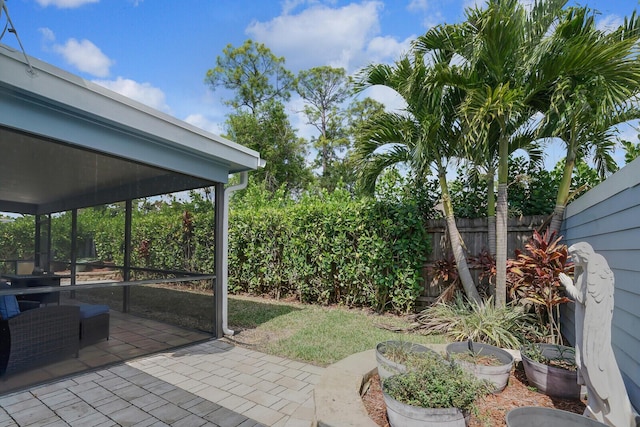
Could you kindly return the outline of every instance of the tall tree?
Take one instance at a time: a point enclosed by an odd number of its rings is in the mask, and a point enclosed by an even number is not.
[[[228,116],[226,124],[228,138],[259,152],[266,161],[266,167],[253,173],[254,179],[264,183],[266,188],[273,191],[284,185],[288,191],[301,191],[311,180],[311,173],[306,166],[306,141],[297,137],[296,132],[292,127],[285,111],[283,103],[290,98],[290,93],[295,87],[295,79],[292,73],[285,68],[285,59],[274,55],[265,45],[248,40],[240,47],[226,46],[222,55],[216,58],[216,67],[207,71],[205,81],[213,90],[222,87],[233,92],[233,98],[224,102],[236,110]]]
[[[362,90],[370,86],[381,85],[391,88],[405,100],[407,107],[404,113],[384,112],[375,116],[368,122],[356,144],[356,153],[359,180],[365,191],[373,192],[377,178],[385,169],[399,163],[405,163],[417,177],[422,178],[434,172],[438,178],[442,195],[442,203],[454,256],[464,290],[468,298],[478,304],[482,302],[468,267],[461,238],[457,228],[447,184],[447,171],[450,161],[460,154],[463,137],[456,111],[462,100],[462,93],[455,88],[439,85],[435,79],[438,63],[427,67],[424,55],[416,52],[413,58],[405,56],[393,66],[373,65],[364,70],[359,79],[358,89]],[[446,52],[433,52],[433,58],[437,61],[448,62],[452,57]]]
[[[311,141],[313,145],[318,151],[317,162],[321,172],[321,185],[326,188],[332,180],[328,179],[331,172],[330,168],[334,162],[339,162],[338,151],[347,149],[349,145],[345,127],[345,112],[343,104],[349,95],[348,80],[344,69],[327,66],[321,66],[298,72],[296,89],[298,93],[305,102],[304,112],[309,124],[316,128],[320,134]]]
[[[546,114],[541,128],[550,135],[560,138],[564,143],[566,151],[563,175],[559,186],[554,212],[550,227],[551,231],[559,232],[565,208],[569,200],[572,177],[577,163],[590,156],[602,178],[618,168],[611,155],[616,143],[614,126],[640,117],[637,98],[640,93],[640,58],[638,48],[640,40],[640,20],[635,13],[613,32],[604,32],[597,29],[594,12],[585,7],[568,9],[564,19],[560,21],[547,43],[546,55],[540,57],[533,65],[540,67],[542,76],[556,76],[548,93],[549,104],[542,111]]]
[[[454,35],[443,39],[454,47],[460,59],[443,70],[441,78],[468,91],[462,107],[465,127],[488,153],[486,144],[494,140],[491,136],[492,129],[498,129],[497,144],[498,166],[498,199],[496,207],[496,231],[497,237],[496,260],[496,305],[504,305],[506,298],[506,235],[508,162],[509,146],[513,139],[513,123],[528,123],[540,113],[544,114],[539,137],[560,136],[571,148],[567,153],[566,176],[559,188],[556,219],[561,218],[575,158],[585,154],[592,147],[603,171],[611,166],[607,155],[610,144],[606,135],[611,125],[630,118],[635,112],[630,102],[636,94],[639,81],[637,51],[631,47],[637,44],[637,21],[635,15],[618,30],[608,35],[596,30],[591,13],[585,8],[565,8],[566,0],[535,1],[531,8],[526,8],[518,0],[489,0],[485,9],[475,8],[467,10],[467,20],[453,31],[447,26],[438,27],[427,33],[419,43],[429,47],[434,34]]]
[[[234,93],[234,97],[225,103],[236,109],[248,108],[252,114],[256,114],[259,106],[272,101],[286,101],[290,99],[290,93],[294,86],[295,79],[293,74],[285,68],[285,58],[275,56],[268,47],[263,44],[255,42],[249,39],[241,47],[235,47],[229,44],[223,49],[223,55],[216,57],[216,66],[206,72],[205,82],[214,90],[220,87],[230,90]]]
[[[460,114],[467,137],[475,141],[475,150],[487,156],[497,156],[498,196],[496,207],[496,305],[501,306],[506,303],[506,260],[507,254],[506,239],[508,206],[507,201],[508,162],[511,135],[517,123],[525,123],[534,113],[525,103],[526,90],[523,86],[521,63],[523,53],[531,49],[524,28],[527,23],[525,9],[515,0],[490,0],[485,9],[473,8],[467,10],[467,21],[461,24],[436,27],[417,40],[418,49],[425,50],[448,45],[458,56],[458,63],[447,62],[439,73],[441,79],[466,91],[465,99],[460,106]]]
[[[467,10],[467,21],[460,25],[452,41],[459,57],[458,64],[452,64],[442,72],[443,80],[467,89],[467,96],[461,107],[467,133],[475,138],[484,151],[490,153],[491,135],[493,129],[497,129],[498,185],[498,198],[496,208],[496,305],[503,305],[506,300],[506,224],[508,209],[507,192],[509,147],[513,140],[513,124],[528,123],[540,113],[545,115],[544,126],[540,127],[540,137],[557,136],[568,138],[567,130],[571,128],[599,141],[606,127],[599,124],[616,116],[628,116],[628,111],[621,111],[622,102],[627,102],[633,94],[622,87],[629,84],[633,75],[628,64],[638,62],[632,52],[623,48],[635,25],[627,25],[626,30],[607,38],[585,19],[586,8],[563,9],[567,2],[563,0],[536,1],[529,9],[516,0],[489,0],[485,9],[475,8]],[[589,116],[585,114],[587,93],[606,102],[595,101],[590,109],[598,114]],[[607,153],[607,144],[598,144],[599,153]],[[569,122],[582,123],[582,127],[566,126]],[[585,89],[582,101],[576,103],[580,91]],[[427,46],[430,40],[428,32],[423,43]],[[440,27],[430,33],[444,32]]]
[[[284,185],[288,192],[298,192],[304,189],[312,180],[312,175],[306,164],[306,142],[297,136],[290,123],[282,104],[278,102],[268,102],[253,113],[240,111],[229,115],[227,122],[227,137],[238,143],[260,152],[266,163],[265,167],[252,173],[252,178],[259,182],[264,182],[265,187],[272,192]]]

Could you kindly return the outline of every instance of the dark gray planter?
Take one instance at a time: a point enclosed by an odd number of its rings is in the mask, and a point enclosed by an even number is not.
[[[406,372],[407,370],[404,364],[395,362],[386,356],[390,350],[400,349],[404,351],[415,353],[425,353],[429,352],[434,354],[438,354],[430,349],[422,345],[404,341],[398,341],[392,340],[379,343],[376,347],[376,358],[378,366],[378,372],[381,381],[393,375]]]
[[[537,362],[526,356],[525,351],[521,349],[522,360],[526,376],[530,386],[536,387],[538,391],[550,396],[566,399],[580,399],[581,386],[577,382],[577,371],[572,371],[544,364]],[[558,348],[565,350],[571,347],[548,344],[534,344],[541,347],[542,353],[546,358],[557,358],[561,356],[561,352]],[[562,354],[566,357],[566,351]]]
[[[502,364],[494,366],[487,366],[479,364],[474,364],[464,360],[456,359],[455,355],[469,352],[469,342],[456,342],[447,345],[446,350],[448,357],[453,356],[454,363],[458,364],[467,371],[473,374],[480,379],[487,380],[494,384],[494,388],[493,393],[499,393],[506,387],[513,367],[514,359],[510,353],[504,350],[492,345],[480,343],[472,343],[473,352],[481,356],[492,356],[499,360]]]
[[[383,392],[383,396],[387,409],[387,414],[391,427],[465,427],[468,420],[468,415],[456,408],[426,408],[409,405],[400,402]]]
[[[544,427],[551,426],[574,427],[598,427],[607,425],[578,414],[568,412],[556,409],[539,407],[519,407],[509,411],[506,416],[506,423],[508,427]]]

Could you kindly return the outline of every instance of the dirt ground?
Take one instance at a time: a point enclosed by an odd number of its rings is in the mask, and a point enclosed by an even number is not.
[[[488,396],[478,402],[479,414],[470,418],[469,427],[493,427],[506,426],[505,416],[508,411],[514,408],[522,406],[539,406],[559,409],[571,412],[582,414],[585,408],[585,402],[578,400],[568,400],[552,398],[529,388],[522,365],[520,362],[512,372],[507,386],[501,393]],[[369,388],[362,398],[370,417],[380,426],[388,427],[389,425],[386,413],[386,407],[382,395],[379,378],[376,374],[371,380]]]

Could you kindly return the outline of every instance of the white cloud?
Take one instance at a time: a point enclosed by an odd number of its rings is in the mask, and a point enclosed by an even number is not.
[[[411,0],[408,6],[407,5],[407,10],[408,10],[412,12],[421,11],[425,11],[429,9],[429,4],[428,0]]]
[[[49,28],[47,27],[43,27],[38,29],[38,30],[41,34],[44,42],[47,43],[51,43],[55,41],[55,35],[53,31]]]
[[[245,30],[249,36],[269,47],[276,55],[287,57],[287,66],[293,70],[304,69],[327,64],[338,67],[344,67],[349,73],[370,60],[366,52],[369,42],[380,33],[379,20],[379,13],[383,7],[383,3],[378,1],[369,1],[358,4],[354,3],[338,8],[331,8],[324,5],[313,5],[295,15],[284,14],[267,22],[254,22]]]
[[[608,15],[604,16],[597,21],[596,28],[601,31],[606,32],[612,32],[623,24],[623,19],[616,15]]]
[[[443,23],[445,20],[444,15],[440,12],[435,12],[428,14],[423,20],[423,24],[422,22],[423,27],[427,30],[436,26],[439,24]]]
[[[186,117],[184,121],[213,134],[220,135],[224,133],[224,130],[219,123],[213,121],[201,114],[197,113],[198,114],[192,114]]]
[[[139,83],[133,80],[119,77],[115,80],[94,80],[94,83],[98,84],[120,94],[147,105],[158,110],[169,112],[169,108],[166,103],[164,92],[148,83]]]
[[[363,91],[360,96],[363,97],[369,97],[385,105],[385,110],[391,112],[401,112],[405,110],[407,105],[403,98],[395,91],[385,86],[372,86]]]
[[[88,73],[97,77],[105,77],[109,75],[109,69],[115,62],[108,57],[95,45],[91,41],[84,39],[79,41],[74,38],[70,38],[64,45],[57,44],[52,47],[54,51],[62,55],[67,62],[75,67],[80,71]],[[53,36],[52,32],[49,36]]]
[[[86,4],[95,3],[99,2],[99,0],[36,0],[39,5],[43,7],[54,6],[61,9],[68,8],[77,8],[82,6]]]
[[[368,63],[372,63],[387,62],[399,59],[401,55],[408,52],[412,41],[417,37],[413,35],[403,41],[399,41],[394,38],[389,36],[381,37],[374,37],[368,44],[366,48],[366,55],[369,59]]]
[[[283,0],[282,3],[282,14],[287,15],[293,11],[300,6],[318,4],[320,0]]]

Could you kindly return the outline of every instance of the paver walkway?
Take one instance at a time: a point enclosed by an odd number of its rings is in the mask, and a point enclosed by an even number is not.
[[[0,397],[0,426],[159,426],[217,426],[226,427],[273,426],[294,427],[311,425],[314,415],[313,389],[324,369],[314,366],[234,346],[225,342],[213,340],[171,352],[161,353],[19,392]]]

